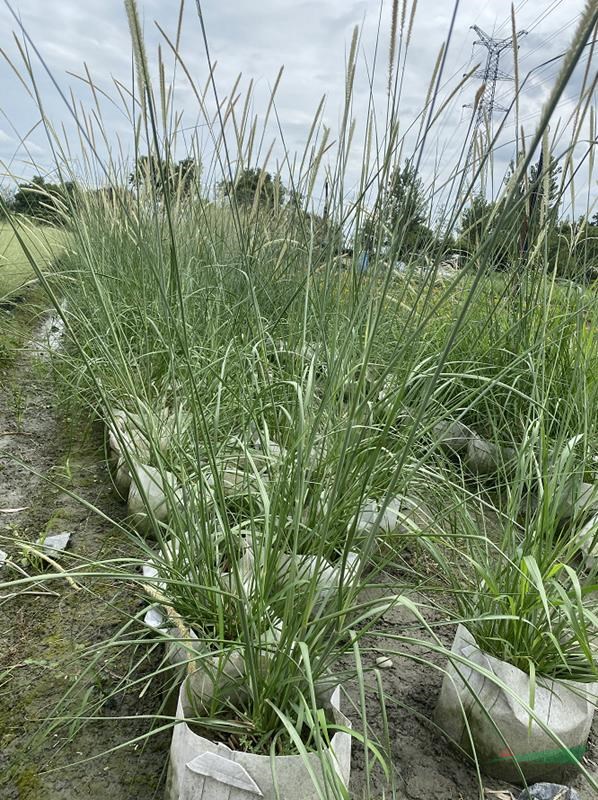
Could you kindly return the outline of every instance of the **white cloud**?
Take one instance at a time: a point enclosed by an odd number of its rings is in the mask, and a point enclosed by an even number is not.
[[[381,113],[385,105],[390,8],[387,2],[380,17],[378,1],[370,0],[236,0],[203,4],[211,58],[219,63],[215,72],[221,99],[227,95],[238,74],[242,73],[241,91],[253,80],[254,98],[250,114],[263,113],[280,65],[286,65],[275,103],[288,151],[302,151],[319,98],[327,94],[324,121],[336,133],[342,112],[346,55],[354,25],[360,25],[360,55],[352,113],[363,123],[370,95],[368,72],[378,45],[378,63],[373,85],[376,106]],[[121,0],[52,0],[13,0],[23,24],[66,95],[71,87],[89,114],[95,103],[90,91],[66,73],[84,74],[84,61],[97,84],[122,106],[111,77],[131,86],[131,51],[125,12]],[[420,0],[405,68],[401,106],[401,129],[406,132],[423,106],[437,53],[447,36],[453,7],[435,0]],[[510,35],[509,7],[501,0],[462,0],[447,58],[439,104],[459,81],[463,72],[485,61],[486,49],[473,46],[473,23],[498,36]],[[519,52],[521,75],[566,49],[584,0],[568,0],[543,16],[553,3],[547,0],[520,3],[518,27],[531,29]],[[471,114],[462,104],[471,101],[480,82],[474,79],[447,107],[442,121],[431,135],[422,158],[422,173],[429,181],[439,155],[441,173],[448,174],[460,152]],[[138,0],[153,66],[158,42],[171,75],[174,57],[153,23],[156,18],[173,40],[176,34],[177,4],[172,0]],[[198,88],[204,86],[208,75],[200,25],[193,2],[187,2],[181,44],[181,55]],[[9,69],[0,70],[0,97],[4,98],[3,109],[23,136],[39,119],[39,114]],[[521,119],[529,132],[537,120],[559,64],[538,70],[525,88],[521,101]],[[68,110],[38,61],[32,56],[36,78],[43,96],[45,114],[56,130],[64,123],[72,143],[75,129]],[[132,150],[130,126],[124,110],[102,99],[103,124],[113,149],[118,138],[125,152]],[[195,97],[179,66],[175,100],[187,126],[193,126],[199,118]],[[16,58],[16,51],[9,31],[18,27],[3,5],[0,9],[0,45]],[[497,156],[497,172],[504,168],[513,155],[513,124],[507,124]],[[30,136],[30,154],[50,163],[51,153],[40,129]],[[356,183],[361,157],[357,148],[349,164],[348,184]],[[281,137],[273,118],[266,134],[279,142],[273,154],[280,159],[283,152]],[[506,82],[497,88],[497,97],[508,106],[513,87]],[[563,109],[570,109],[579,80],[579,69]],[[512,72],[512,53],[506,51],[500,66]],[[199,131],[209,153],[207,131],[203,127]],[[1,140],[1,157],[6,158],[8,143]],[[105,154],[107,145],[96,139],[99,151]],[[213,113],[215,106],[208,91],[208,107]],[[409,136],[407,148],[413,148],[414,136]]]

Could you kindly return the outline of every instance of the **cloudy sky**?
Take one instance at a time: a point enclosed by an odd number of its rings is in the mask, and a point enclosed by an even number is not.
[[[237,112],[240,119],[244,94],[252,80],[251,114],[264,115],[272,86],[282,65],[284,71],[260,153],[262,159],[274,138],[271,166],[283,161],[285,153],[303,152],[315,110],[322,96],[326,96],[322,120],[331,130],[331,142],[339,132],[345,87],[345,64],[354,26],[360,26],[359,53],[352,112],[357,122],[354,146],[347,165],[347,192],[354,191],[359,182],[364,123],[372,97],[380,124],[384,128],[391,3],[363,0],[204,0],[202,7],[220,101],[228,97],[239,73]],[[133,149],[131,117],[132,53],[125,9],[122,0],[9,0],[0,0],[0,46],[24,78],[23,54],[29,60],[38,91],[37,99],[25,77],[25,87],[7,62],[0,63],[0,173],[26,177],[37,171],[51,176],[58,148],[40,125],[40,101],[45,117],[62,143],[63,154],[80,175],[94,173],[99,181],[102,169],[82,157],[76,125],[65,101],[77,103],[79,120],[88,119],[96,148],[104,159],[109,149],[114,159],[129,159]],[[568,49],[584,0],[515,0],[517,27],[530,31],[520,42],[520,73],[533,72],[522,93],[520,121],[530,136],[562,62],[545,63]],[[400,108],[400,130],[405,134],[403,155],[414,151],[419,113],[423,107],[439,49],[448,36],[454,5],[436,0],[419,0],[404,70]],[[487,51],[473,42],[478,38],[469,26],[476,25],[497,38],[510,36],[510,4],[502,0],[460,0],[443,72],[439,104],[456,88],[464,73],[485,62]],[[481,81],[474,77],[455,95],[432,130],[421,157],[421,172],[427,184],[447,178],[455,167],[473,113],[463,105],[472,101]],[[168,42],[155,24],[156,20],[171,41],[176,37],[179,0],[137,0],[156,90],[158,45],[162,46],[167,82],[172,78],[174,58]],[[190,82],[179,65],[173,102],[183,133],[177,149],[181,156],[194,134],[207,164],[214,153],[209,131]],[[209,73],[195,0],[186,0],[179,52],[194,85],[202,91]],[[558,109],[562,131],[574,109],[584,71],[581,63]],[[514,124],[508,120],[496,152],[496,175],[502,174],[514,152]],[[497,86],[497,103],[510,104],[514,84],[505,81]],[[566,148],[566,134],[558,140],[559,130],[556,118],[551,128],[557,154]],[[597,190],[582,169],[578,183],[581,195]],[[513,72],[512,52],[507,50],[501,60],[501,70]],[[217,108],[211,93],[207,93],[206,112],[209,118]],[[95,97],[82,80],[88,72],[97,88]],[[94,118],[102,114],[102,136]],[[13,31],[22,43],[20,55]]]

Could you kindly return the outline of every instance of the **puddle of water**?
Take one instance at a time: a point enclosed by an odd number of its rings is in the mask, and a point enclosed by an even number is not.
[[[50,311],[40,325],[27,345],[27,349],[32,352],[38,357],[43,358],[48,358],[54,352],[58,351],[61,346],[65,331],[64,321],[57,312]],[[64,313],[65,305],[62,304],[61,309]]]

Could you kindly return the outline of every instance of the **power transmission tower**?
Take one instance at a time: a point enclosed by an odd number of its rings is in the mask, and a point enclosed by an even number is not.
[[[499,60],[503,51],[513,47],[513,37],[498,39],[492,38],[476,25],[471,28],[481,37],[473,44],[486,46],[488,53],[485,68],[474,73],[474,76],[483,80],[483,92],[478,102],[475,127],[481,125],[485,117],[490,118],[494,109],[505,111],[508,110],[495,104],[495,98],[496,84],[498,80],[513,80],[512,76],[499,69]],[[526,30],[516,34],[516,38],[526,34]]]
[[[480,128],[488,121],[489,126],[494,110],[506,112],[507,109],[495,103],[496,84],[498,80],[513,80],[512,76],[499,69],[500,56],[503,52],[513,46],[513,36],[500,39],[496,39],[488,35],[479,26],[475,25],[471,27],[480,37],[473,45],[483,45],[488,51],[485,67],[474,73],[474,77],[482,79],[482,83],[476,99],[475,109],[476,109],[470,145],[466,163],[466,170],[470,163]],[[515,34],[515,41],[528,33],[524,29]],[[465,107],[472,107],[471,103]]]

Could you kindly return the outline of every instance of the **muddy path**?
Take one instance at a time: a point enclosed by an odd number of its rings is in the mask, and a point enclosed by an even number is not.
[[[0,593],[0,800],[139,800],[161,796],[161,779],[170,736],[166,733],[84,763],[75,764],[142,735],[148,730],[147,720],[134,720],[134,716],[154,713],[160,702],[152,689],[140,699],[132,692],[115,694],[102,713],[107,718],[77,731],[65,727],[53,732],[48,721],[69,688],[73,694],[67,713],[73,712],[86,694],[93,699],[113,692],[126,671],[131,654],[101,656],[91,669],[90,646],[111,637],[127,614],[136,614],[142,602],[131,586],[100,578],[86,581],[85,589],[77,589],[62,579],[32,587],[14,596],[6,586]],[[104,559],[130,555],[131,544],[122,533],[59,488],[64,487],[113,519],[122,516],[122,509],[112,490],[102,455],[102,433],[98,428],[64,418],[67,412],[58,399],[45,346],[58,342],[60,329],[46,316],[39,319],[31,341],[21,350],[12,366],[0,373],[0,548],[17,567],[6,565],[0,570],[0,582],[19,577],[19,568],[34,576],[40,567],[28,565],[17,541],[35,542],[41,534],[71,532],[69,553],[57,559],[67,567],[77,559]]]

